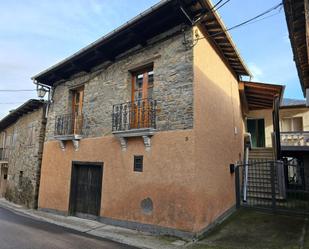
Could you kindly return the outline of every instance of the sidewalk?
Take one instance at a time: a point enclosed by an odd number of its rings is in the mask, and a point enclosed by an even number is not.
[[[45,212],[31,209],[27,209],[19,205],[14,204],[2,198],[0,200],[0,207],[8,209],[16,213],[27,216],[42,221],[54,224],[60,226],[72,229],[77,231],[95,236],[106,239],[118,242],[139,248],[152,249],[166,249],[185,248],[192,243],[184,241],[177,238],[170,237],[164,236],[156,236],[151,234],[109,225],[100,222],[69,216],[68,217]]]

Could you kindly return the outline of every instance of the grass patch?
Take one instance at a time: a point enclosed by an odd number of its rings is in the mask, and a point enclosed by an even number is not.
[[[193,249],[270,249],[299,249],[299,240],[302,232],[304,221],[304,217],[297,217],[267,213],[245,209],[244,209],[237,212],[232,216],[208,234],[206,237],[190,247]]]

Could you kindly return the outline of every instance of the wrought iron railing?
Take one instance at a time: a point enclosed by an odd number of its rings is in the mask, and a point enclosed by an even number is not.
[[[124,131],[134,129],[151,128],[156,129],[156,116],[157,104],[156,100],[150,99],[144,99],[136,101],[113,105],[112,124],[112,131]]]
[[[300,132],[281,132],[280,134],[281,142],[281,146],[309,146],[309,131],[302,131]]]
[[[56,116],[55,121],[55,130],[54,135],[57,136],[76,135],[82,135],[83,121],[84,118],[82,114],[63,114],[65,115],[60,115]]]
[[[255,160],[244,163],[239,162],[235,169],[236,204],[237,207],[246,207],[266,209],[281,212],[289,212],[309,215],[309,187],[306,183],[305,178],[306,177],[304,167],[302,160],[287,160],[283,157],[283,161]]]
[[[0,160],[3,161],[7,161],[9,157],[9,149],[7,148],[0,148]]]

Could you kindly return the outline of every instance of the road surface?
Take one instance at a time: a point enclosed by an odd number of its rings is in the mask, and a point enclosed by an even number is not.
[[[0,207],[0,249],[74,249],[130,249],[134,249],[131,247],[107,240],[100,239],[89,235],[55,225],[40,221],[21,215]]]

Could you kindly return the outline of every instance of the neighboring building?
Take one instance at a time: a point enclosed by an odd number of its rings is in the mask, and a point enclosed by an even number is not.
[[[291,43],[298,74],[304,95],[307,97],[307,104],[309,107],[309,0],[284,0],[284,5],[286,17],[287,24]]]
[[[279,115],[279,122],[280,130],[281,146],[283,151],[288,149],[287,146],[294,146],[291,148],[295,149],[295,146],[309,146],[309,109],[306,105],[306,102],[302,100],[283,99],[280,106]],[[273,147],[272,134],[274,130],[273,119],[273,107],[266,109],[266,108],[254,110],[250,111],[247,116],[247,121],[246,123],[247,131],[251,133],[252,138],[252,142],[253,148],[269,148]],[[273,86],[279,89],[282,86],[274,85]]]
[[[11,111],[9,114],[0,121],[0,130],[1,134],[0,141],[0,197],[4,197],[10,201],[32,208],[36,208],[37,206],[39,182],[40,178],[40,172],[45,130],[46,119],[45,118],[45,101],[31,99],[16,109]]]
[[[254,109],[252,107],[246,116],[246,130],[251,134],[252,142],[252,148],[249,154],[249,158],[252,160],[269,159],[267,160],[280,159],[287,160],[289,165],[286,165],[287,171],[284,176],[287,177],[287,186],[291,185],[290,188],[295,188],[295,184],[297,183],[297,188],[309,191],[309,109],[306,105],[306,102],[302,100],[286,99],[282,99],[279,111],[278,120],[279,120],[278,125],[280,137],[280,150],[279,155],[276,155],[275,140],[274,132],[276,128],[274,124],[273,108],[272,106],[266,107],[266,101],[258,100],[252,86],[253,82],[247,82],[248,87],[249,89],[249,85],[251,89],[247,90],[247,95],[248,101],[254,101],[262,104],[264,107]],[[283,95],[283,87],[278,85],[273,85],[267,84],[267,86],[265,84],[264,94],[271,100],[273,95],[270,86],[278,91],[278,95]],[[294,184],[289,184],[289,181],[293,181]],[[259,87],[263,86],[260,83]],[[265,89],[268,86],[268,90]]]
[[[305,214],[309,214],[309,110],[304,101],[300,101],[287,99],[282,99],[284,87],[279,85],[249,82],[240,82],[240,94],[245,117],[246,137],[244,162],[238,166],[240,176],[236,178],[237,205],[248,207],[262,208],[264,209],[286,211]]]
[[[33,77],[37,85],[50,88],[52,99],[49,109],[42,164],[39,203],[40,209],[64,214],[98,218],[105,222],[122,226],[184,236],[191,236],[205,231],[216,221],[228,214],[235,206],[234,177],[229,165],[243,159],[244,125],[238,86],[240,77],[249,74],[219,16],[211,11],[212,7],[209,1],[169,0],[159,3],[119,28],[54,66]],[[192,27],[193,19],[197,24]]]

